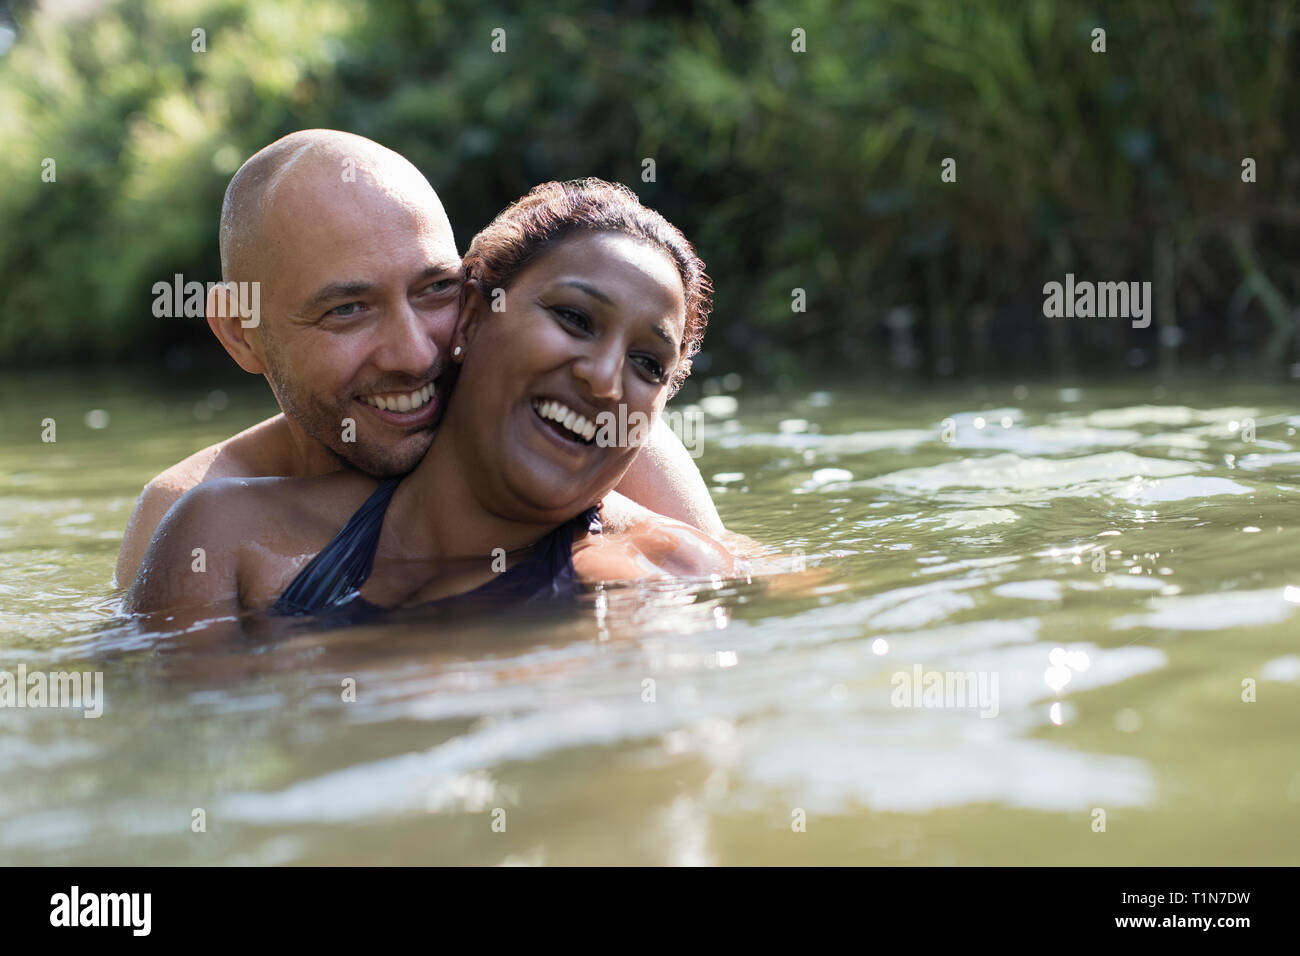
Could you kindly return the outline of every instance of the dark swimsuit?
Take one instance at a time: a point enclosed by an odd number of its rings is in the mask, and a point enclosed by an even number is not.
[[[378,612],[384,610],[360,597],[360,590],[372,572],[386,510],[400,479],[388,479],[381,484],[335,536],[289,584],[271,610],[272,614],[297,616],[330,614],[346,611],[350,617],[360,612]],[[579,584],[572,560],[572,544],[575,531],[582,528],[590,533],[601,533],[598,505],[552,531],[539,541],[526,558],[472,591],[419,605],[423,608],[487,601],[494,605],[571,598],[577,594]]]

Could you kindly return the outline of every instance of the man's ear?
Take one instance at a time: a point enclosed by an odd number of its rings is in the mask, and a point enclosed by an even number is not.
[[[248,303],[240,303],[235,283],[220,282],[209,288],[206,303],[206,320],[214,335],[237,364],[246,371],[253,374],[265,374],[266,368],[260,338],[260,314],[253,321],[241,314],[241,304],[248,313]]]
[[[480,327],[487,318],[488,308],[487,301],[477,280],[469,279],[462,284],[460,302],[460,310],[456,326],[451,340],[453,361],[462,360],[466,357]]]

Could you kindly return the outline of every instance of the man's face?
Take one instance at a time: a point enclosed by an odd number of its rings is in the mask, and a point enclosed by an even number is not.
[[[327,166],[282,184],[263,220],[268,259],[258,271],[264,276],[261,336],[267,377],[283,411],[311,437],[350,465],[375,476],[396,476],[412,470],[428,448],[447,395],[438,378],[448,366],[448,346],[457,316],[460,286],[460,261],[448,221],[434,195],[408,184],[385,185],[359,169],[354,181],[344,181],[337,167]]]

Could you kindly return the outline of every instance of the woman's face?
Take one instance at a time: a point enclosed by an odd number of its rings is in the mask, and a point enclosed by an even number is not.
[[[518,520],[564,521],[598,501],[619,482],[667,400],[669,383],[682,355],[686,296],[673,260],[657,248],[619,233],[594,233],[568,237],[521,271],[506,290],[484,289],[482,297],[469,290],[452,346],[463,347],[463,367],[442,429],[452,429],[457,456],[493,512]]]

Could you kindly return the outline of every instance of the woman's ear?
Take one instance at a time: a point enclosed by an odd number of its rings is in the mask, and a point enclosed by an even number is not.
[[[488,310],[481,286],[476,279],[468,279],[462,284],[460,300],[460,311],[451,341],[453,362],[459,362],[465,359],[481,324],[485,320]]]

